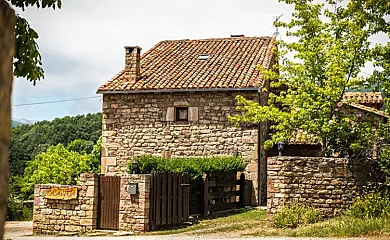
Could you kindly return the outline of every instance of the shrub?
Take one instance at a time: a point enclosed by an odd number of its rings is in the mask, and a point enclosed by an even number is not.
[[[144,174],[156,172],[167,173],[165,172],[180,173],[187,173],[194,179],[200,177],[204,174],[212,174],[214,175],[223,174],[245,170],[247,164],[243,162],[241,158],[235,157],[208,157],[186,158],[175,158],[167,159],[150,155],[143,155],[133,159],[138,161],[138,169],[139,173],[144,173]],[[131,173],[133,168],[131,160],[128,166],[128,172]]]
[[[279,228],[295,228],[299,226],[317,222],[321,219],[320,215],[316,211],[314,208],[301,205],[297,203],[293,203],[290,205],[284,207],[274,215],[273,220],[273,226]]]
[[[357,197],[351,206],[349,211],[349,215],[353,217],[360,218],[364,218],[368,217],[372,218],[385,217],[390,217],[390,201],[387,196],[382,196],[382,194],[378,192],[371,192],[361,197]]]
[[[7,213],[6,220],[9,221],[21,221],[32,220],[32,217],[33,213],[32,208],[28,208],[28,207],[24,205],[23,201],[13,196],[10,196],[7,202]]]

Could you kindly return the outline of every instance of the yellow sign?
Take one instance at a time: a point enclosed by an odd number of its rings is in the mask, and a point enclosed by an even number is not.
[[[66,188],[52,187],[54,188],[50,188],[46,193],[45,198],[50,199],[68,200],[73,199],[77,199],[77,188],[73,187]]]

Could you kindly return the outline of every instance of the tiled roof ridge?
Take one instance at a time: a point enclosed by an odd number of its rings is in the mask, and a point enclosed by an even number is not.
[[[168,40],[163,40],[159,42],[156,46],[161,43],[180,42],[185,42],[198,41],[203,42],[203,41],[207,42],[214,41],[225,41],[230,40],[228,41],[246,40],[265,39],[274,39],[275,41],[275,37],[271,36],[253,36],[249,37],[243,36],[245,37],[232,37],[214,38],[196,39],[186,39]]]

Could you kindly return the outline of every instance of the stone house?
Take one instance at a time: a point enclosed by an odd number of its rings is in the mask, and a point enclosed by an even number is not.
[[[102,173],[110,174],[126,172],[129,158],[145,154],[151,154],[165,157],[204,156],[231,156],[238,153],[247,163],[246,178],[253,181],[253,205],[265,205],[267,196],[267,157],[278,156],[276,147],[266,152],[262,147],[268,133],[267,123],[243,125],[239,127],[233,126],[228,120],[227,116],[237,114],[235,96],[240,95],[264,105],[268,99],[267,93],[260,90],[269,87],[269,83],[263,80],[255,66],[260,65],[270,70],[275,62],[275,39],[271,37],[246,37],[242,35],[233,35],[229,38],[216,38],[196,40],[175,40],[161,41],[141,56],[141,48],[137,46],[125,46],[125,68],[98,89],[97,93],[103,94],[103,120]],[[383,100],[380,93],[346,93],[343,101],[351,106],[345,110],[353,114],[360,114],[364,117],[379,122],[386,122],[389,117],[380,110],[383,106]],[[296,137],[290,140],[284,151],[284,155],[311,157],[320,156],[321,145],[304,134],[297,133]]]
[[[103,94],[103,112],[102,173],[117,173],[126,171],[129,159],[133,156],[152,154],[166,157],[199,156],[231,156],[238,153],[248,164],[246,174],[248,179],[253,180],[254,194],[263,196],[253,203],[266,205],[266,156],[261,144],[266,136],[267,130],[266,124],[250,124],[239,127],[233,126],[228,120],[227,116],[237,114],[235,96],[241,95],[265,105],[268,96],[260,90],[268,87],[269,83],[263,80],[255,66],[260,65],[267,69],[271,68],[275,62],[275,39],[271,37],[246,37],[242,35],[233,35],[229,38],[216,38],[196,40],[176,40],[162,41],[141,55],[141,48],[137,46],[125,46],[125,67],[113,78],[98,88],[97,93]]]

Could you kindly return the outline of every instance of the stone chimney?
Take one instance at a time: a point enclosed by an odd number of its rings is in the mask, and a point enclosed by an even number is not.
[[[125,46],[125,77],[128,81],[132,82],[136,82],[140,77],[140,60],[141,52],[142,48],[138,46]]]

